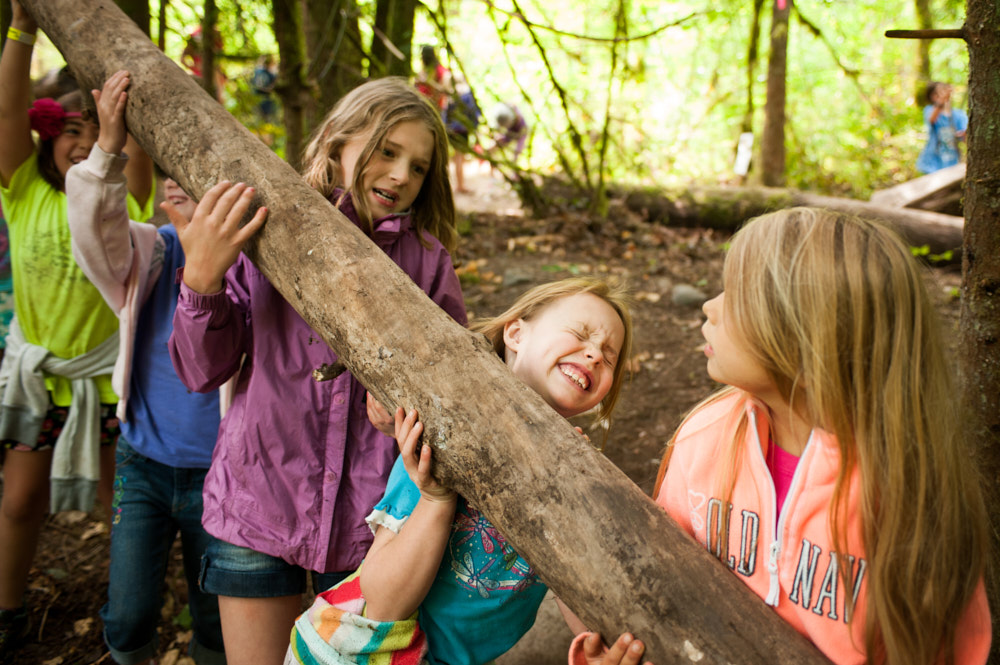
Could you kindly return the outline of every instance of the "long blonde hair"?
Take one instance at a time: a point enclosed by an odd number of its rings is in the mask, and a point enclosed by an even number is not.
[[[623,342],[613,373],[613,381],[608,393],[601,402],[597,415],[599,420],[608,421],[618,401],[624,380],[633,341],[633,326],[631,314],[632,299],[624,283],[588,277],[574,277],[537,286],[522,294],[510,308],[501,314],[485,321],[474,323],[470,328],[485,335],[501,359],[505,359],[506,347],[503,337],[504,328],[507,323],[521,319],[527,321],[539,314],[545,307],[562,298],[585,293],[596,295],[611,306],[621,319],[624,330]]]
[[[412,222],[419,235],[426,231],[439,240],[449,252],[453,252],[457,244],[456,216],[448,172],[448,147],[446,131],[438,111],[431,106],[424,97],[400,77],[387,77],[362,83],[338,101],[315,131],[304,152],[303,165],[305,180],[327,198],[339,187],[351,192],[360,192],[369,161],[384,141],[387,134],[400,122],[422,121],[434,137],[434,149],[424,182],[412,206]],[[358,159],[358,166],[354,171],[354,181],[350,183],[341,182],[343,172],[340,161],[344,145],[353,138],[371,134]],[[372,222],[370,209],[364,196],[354,196],[354,205],[370,232]]]
[[[967,449],[936,313],[928,295],[919,266],[897,234],[880,224],[818,209],[796,208],[765,215],[750,222],[734,236],[725,262],[726,312],[757,362],[767,371],[787,402],[804,417],[835,436],[840,447],[840,468],[829,513],[835,550],[845,552],[848,487],[853,469],[859,469],[862,538],[868,562],[865,646],[869,661],[901,665],[918,665],[953,660],[956,625],[984,574],[987,557],[986,513],[979,478]],[[738,451],[735,437],[725,468],[731,498]]]

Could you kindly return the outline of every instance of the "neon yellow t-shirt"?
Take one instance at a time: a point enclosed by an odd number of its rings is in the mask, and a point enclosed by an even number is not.
[[[77,265],[72,254],[70,233],[67,218],[67,200],[65,194],[55,189],[40,176],[36,154],[32,154],[15,172],[8,187],[0,189],[0,195],[9,230],[11,267],[15,293],[15,314],[27,342],[44,347],[60,358],[73,358],[96,347],[118,329],[118,320],[101,296]],[[45,381],[56,406],[68,406],[71,401],[70,381],[61,377],[49,375]],[[144,222],[152,216],[154,196],[152,192],[142,209],[130,194],[127,200],[129,216],[133,219]],[[97,378],[101,403],[114,404],[118,399],[111,387],[110,374]]]

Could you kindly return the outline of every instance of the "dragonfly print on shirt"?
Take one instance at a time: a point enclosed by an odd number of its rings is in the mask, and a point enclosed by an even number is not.
[[[449,547],[452,571],[463,586],[478,593],[482,598],[487,598],[495,591],[520,591],[539,582],[533,570],[517,553],[500,533],[479,511],[462,501],[456,515]]]

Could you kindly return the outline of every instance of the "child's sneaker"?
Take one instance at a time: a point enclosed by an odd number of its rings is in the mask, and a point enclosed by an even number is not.
[[[30,628],[29,619],[25,606],[15,609],[0,609],[0,659],[6,660],[6,657],[18,647],[28,635]]]

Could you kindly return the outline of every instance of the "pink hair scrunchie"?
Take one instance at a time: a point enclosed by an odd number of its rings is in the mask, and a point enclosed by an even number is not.
[[[79,117],[83,114],[78,112],[67,113],[60,103],[51,98],[42,98],[35,101],[28,111],[31,129],[37,132],[41,140],[49,140],[54,138],[62,132],[67,117]]]

